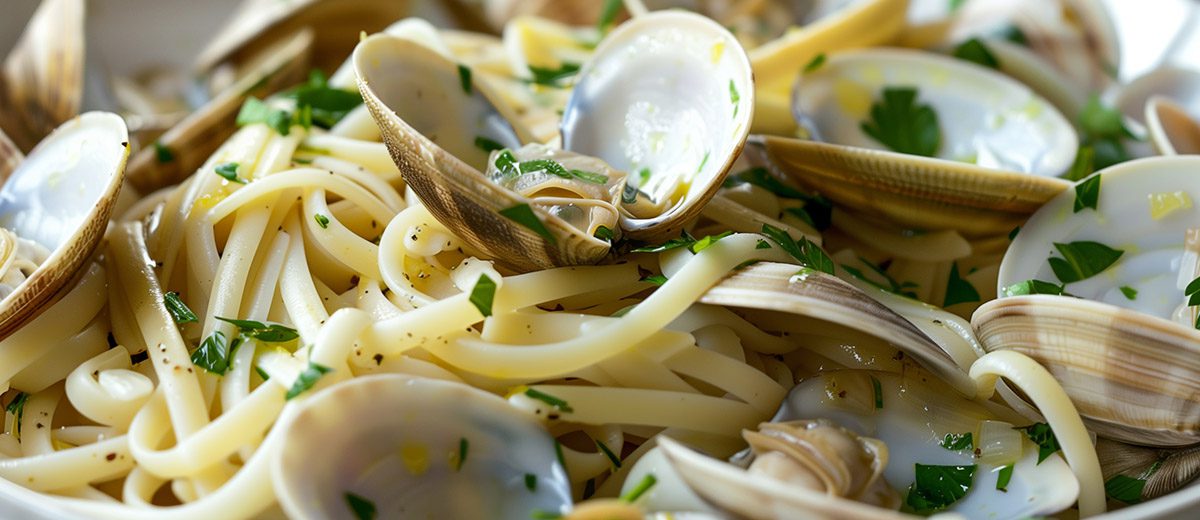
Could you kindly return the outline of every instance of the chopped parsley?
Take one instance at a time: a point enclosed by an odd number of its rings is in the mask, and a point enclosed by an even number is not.
[[[621,461],[618,455],[613,452],[602,442],[598,440],[594,441],[600,451],[608,458],[614,470],[621,468]]]
[[[1195,306],[1200,305],[1200,277],[1198,277],[1188,284],[1185,289],[1185,296],[1188,297],[1188,306]],[[1193,328],[1200,329],[1200,316],[1198,316],[1196,321]]]
[[[269,380],[270,378],[269,374],[264,371],[261,367],[255,365],[254,369],[259,376],[264,382]]]
[[[686,246],[690,247],[698,241],[683,229],[679,238],[672,239],[659,245],[643,246],[632,250],[631,252],[638,253],[656,253],[670,250]]]
[[[1016,226],[1009,232],[1008,237],[1009,241],[1014,241],[1021,229],[1021,226]]]
[[[844,264],[840,265],[844,270],[853,276],[873,286],[886,291],[913,299],[919,299],[916,293],[912,291],[918,285],[910,281],[906,281],[902,283],[898,282],[887,273],[884,269],[863,257],[859,256],[858,260],[883,279],[888,285],[884,285],[869,277],[857,268]]]
[[[621,0],[605,0],[597,22],[597,28],[601,33],[605,33],[610,30],[615,22],[618,13],[623,4]]]
[[[883,409],[883,395],[880,381],[874,376],[870,376],[871,381],[873,390],[874,400],[875,409]]]
[[[957,262],[952,262],[952,266],[950,272],[944,300],[943,307],[948,307],[957,303],[977,302],[981,301],[981,297],[978,291],[971,283],[960,276]]]
[[[532,388],[526,388],[523,393],[529,397],[543,402],[560,411],[569,413],[575,411],[568,404],[566,401]]]
[[[459,443],[459,447],[456,462],[455,471],[460,471],[467,459],[469,451],[469,441],[465,437],[461,437]]]
[[[484,151],[489,152],[506,149],[503,145],[496,141],[484,136],[477,136],[474,141],[475,146]]]
[[[284,110],[272,108],[262,101],[253,97],[246,99],[237,116],[236,123],[239,127],[251,124],[265,124],[279,134],[285,136],[289,134],[293,116]]]
[[[864,121],[859,125],[863,132],[893,151],[908,154],[930,157],[936,156],[941,144],[941,135],[937,114],[930,105],[917,103],[918,90],[914,87],[885,87],[882,92],[882,99],[872,104],[869,121]]]
[[[330,222],[330,220],[327,216],[317,213],[319,214],[314,214],[314,219],[319,226],[323,229],[327,229]]]
[[[1143,500],[1143,491],[1147,481],[1160,467],[1163,461],[1159,460],[1135,478],[1120,474],[1114,476],[1105,482],[1105,493],[1112,499],[1131,505],[1139,503]]]
[[[613,230],[605,226],[602,225],[597,227],[597,228],[593,235],[596,239],[605,240],[611,243],[615,237]]]
[[[531,74],[530,83],[557,88],[563,88],[563,81],[571,78],[577,74],[580,69],[580,65],[576,63],[563,62],[558,69],[529,66],[528,68]]]
[[[1012,476],[1014,468],[1012,463],[1001,468],[998,472],[996,487],[996,489],[1003,492],[1007,492],[1007,488]]]
[[[804,73],[810,73],[815,71],[821,68],[825,64],[827,57],[825,53],[819,53],[806,64],[803,70]]]
[[[1098,211],[1098,199],[1101,187],[1101,173],[1090,177],[1075,186],[1075,196],[1073,212],[1077,213],[1089,208]]]
[[[153,143],[155,151],[155,156],[158,163],[163,164],[173,162],[175,158],[173,151],[168,147],[157,141]]]
[[[648,491],[656,485],[657,479],[653,473],[647,473],[639,483],[627,493],[621,496],[619,500],[629,503],[634,503]]]
[[[715,243],[721,239],[731,235],[733,231],[726,231],[716,235],[708,235],[696,241],[689,247],[693,254],[698,253]]]
[[[548,242],[552,244],[556,243],[556,238],[544,224],[528,204],[524,203],[498,211],[501,215],[512,220],[536,233]]]
[[[1047,423],[1035,423],[1025,427],[1015,427],[1015,429],[1024,431],[1031,441],[1039,446],[1039,455],[1038,462],[1039,464],[1051,455],[1061,449],[1059,444],[1051,428]]]
[[[464,65],[458,63],[457,68],[458,74],[460,81],[460,85],[463,91],[467,95],[472,95],[472,73],[471,69]]]
[[[224,333],[220,331],[216,331],[203,340],[199,347],[191,353],[190,359],[194,365],[214,374],[223,376],[228,369],[227,339]]]
[[[1082,180],[1095,171],[1094,165],[1095,151],[1091,146],[1084,145],[1079,148],[1071,166],[1064,176],[1067,180],[1074,181]]]
[[[526,473],[524,476],[524,481],[526,489],[531,492],[536,492],[537,486],[537,476],[534,474]]]
[[[789,208],[785,210],[803,220],[819,231],[826,229],[831,225],[832,203],[825,197],[809,195],[790,186],[769,173],[766,168],[754,167],[727,177],[723,183],[723,187],[730,188],[741,184],[748,183],[764,189],[779,197],[806,201],[803,208]]]
[[[308,82],[291,91],[287,95],[295,98],[297,110],[293,120],[305,128],[310,128],[314,124],[327,129],[331,128],[339,122],[348,114],[363,103],[361,95],[357,90],[346,90],[330,87],[324,74],[319,69],[314,69],[310,73]]]
[[[835,271],[835,265],[833,261],[820,247],[803,237],[798,241],[792,240],[789,234],[783,230],[764,223],[762,226],[761,233],[798,261],[804,266],[833,275]]]
[[[1000,69],[1000,62],[981,40],[977,38],[972,38],[955,47],[953,55],[957,58],[990,68],[995,69]]]
[[[359,495],[349,492],[345,492],[344,497],[349,507],[357,520],[373,520],[377,514],[377,510],[375,504],[371,501]]]
[[[333,370],[332,369],[311,361],[309,361],[308,366],[299,374],[291,387],[286,394],[285,399],[290,400],[311,389],[323,375]]]
[[[665,276],[660,274],[658,275],[651,275],[640,278],[639,282],[642,281],[654,284],[660,286],[666,283],[669,279]]]
[[[730,79],[729,84],[729,88],[731,101],[734,107],[733,117],[736,117],[740,109],[739,102],[741,98],[733,79]]]
[[[247,184],[247,181],[239,177],[237,171],[238,173],[239,164],[235,162],[226,163],[216,166],[215,171],[217,175],[231,182],[242,184]]]
[[[199,321],[197,315],[182,301],[178,292],[172,291],[164,294],[164,305],[174,320],[177,324],[192,323]]]
[[[492,315],[492,310],[493,302],[497,285],[490,277],[485,274],[481,274],[478,279],[471,292],[469,299],[471,303],[475,306],[484,317],[488,317]]]
[[[1054,247],[1062,254],[1062,258],[1052,257],[1048,259],[1051,268],[1060,281],[1065,284],[1087,279],[1100,273],[1112,266],[1122,256],[1124,251],[1111,248],[1103,244],[1092,241],[1078,241],[1069,243],[1053,243]]]
[[[605,175],[598,173],[575,169],[571,169],[569,172],[571,176],[580,180],[594,184],[603,185],[608,182],[609,178]]]
[[[217,316],[216,319],[222,321],[232,324],[240,329],[240,334],[244,337],[258,340],[264,342],[288,342],[296,339],[300,336],[295,329],[279,324],[272,323],[268,324],[256,321],[233,319]]]
[[[755,249],[769,249],[772,247],[768,241],[762,239],[757,240]]]
[[[1123,115],[1115,108],[1104,105],[1098,95],[1093,94],[1081,112],[1079,118],[1079,125],[1082,131],[1081,146],[1089,146],[1094,152],[1094,167],[1099,170],[1118,163],[1127,161],[1132,158],[1125,146],[1124,140],[1138,138],[1125,126]]]
[[[945,509],[965,496],[973,484],[973,476],[977,468],[976,465],[947,466],[915,464],[915,482],[909,489],[904,503],[913,511],[922,514],[927,514]]]
[[[1001,291],[1003,296],[1012,296],[1038,294],[1060,295],[1064,294],[1064,286],[1040,280],[1032,279],[1013,284],[1006,287]]]
[[[22,392],[18,392],[10,403],[6,406],[6,411],[14,416],[14,426],[13,431],[17,434],[18,438],[21,430],[21,422],[23,415],[23,410],[29,398],[29,394]]]
[[[631,204],[636,203],[639,190],[634,186],[630,184],[626,184],[623,189],[622,196],[622,202],[627,204]]]
[[[598,173],[575,169],[568,170],[559,163],[551,159],[537,159],[518,163],[517,168],[520,173],[528,173],[541,171],[550,174],[563,178],[570,179],[574,178],[595,184],[603,185],[607,183],[609,179],[608,176]],[[506,163],[509,159],[505,158]]]
[[[531,520],[558,520],[562,518],[562,514],[554,512],[547,511],[536,509],[531,511],[530,516]]]
[[[1138,292],[1137,290],[1129,286],[1121,286],[1119,289],[1123,296],[1129,300],[1136,300]]]
[[[952,451],[969,450],[973,449],[973,432],[966,432],[960,434],[950,433],[946,434],[939,444],[944,448]]]

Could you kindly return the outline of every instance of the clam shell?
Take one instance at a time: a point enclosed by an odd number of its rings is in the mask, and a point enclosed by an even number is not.
[[[1117,108],[1127,117],[1144,124],[1145,108],[1150,99],[1155,96],[1162,96],[1174,101],[1184,107],[1187,112],[1200,115],[1200,71],[1173,65],[1167,65],[1155,69],[1135,79],[1121,88],[1115,102]]]
[[[38,314],[49,301],[80,272],[101,241],[123,180],[124,170],[129,151],[127,127],[120,117],[112,113],[89,112],[68,121],[55,130],[33,149],[0,189],[0,225],[17,233],[20,237],[34,241],[51,251],[50,256],[20,285],[0,303],[0,338],[6,337]]]
[[[1060,296],[1030,295],[1003,298],[986,303],[971,318],[979,339],[987,351],[1013,350],[1029,356],[1047,368],[1067,392],[1089,428],[1101,436],[1140,445],[1181,446],[1200,442],[1200,332],[1163,319],[1102,303]]]
[[[144,146],[130,161],[127,177],[131,185],[142,193],[149,193],[158,189],[180,183],[195,172],[236,130],[236,116],[246,99],[252,96],[264,98],[273,93],[301,82],[309,74],[309,58],[314,39],[311,31],[306,29],[267,48],[247,65],[248,70],[232,85],[160,136],[155,144],[169,149],[173,159],[166,162],[159,161],[156,146]]]
[[[676,237],[685,224],[698,216],[707,202],[715,195],[744,144],[754,112],[754,85],[749,60],[735,37],[711,19],[682,11],[658,11],[634,18],[611,32],[596,50],[594,57],[583,67],[563,115],[562,128],[563,147],[570,151],[601,158],[617,170],[629,172],[631,178],[640,178],[637,172],[647,171],[646,179],[633,184],[658,204],[670,201],[666,210],[654,217],[640,218],[630,215],[622,218],[621,228],[632,237],[651,242]]]
[[[21,150],[29,151],[45,136],[61,124],[78,114],[82,101],[84,85],[84,31],[85,5],[83,0],[44,0],[26,27],[25,31],[4,62],[0,83],[0,126]]]
[[[24,158],[23,154],[0,128],[0,182],[6,181],[9,176],[17,167]]]
[[[541,220],[555,238],[554,242],[498,213],[529,201],[487,179],[480,170],[487,162],[487,154],[473,144],[476,135],[487,135],[513,148],[517,141],[526,142],[529,136],[514,136],[506,122],[513,120],[501,112],[505,107],[493,105],[490,87],[472,78],[471,92],[465,94],[457,64],[416,42],[385,35],[375,35],[363,41],[353,54],[360,90],[394,160],[406,181],[438,220],[457,232],[464,240],[493,259],[517,271],[527,271],[561,265],[593,263],[608,253],[608,243],[583,234],[553,215],[541,215]]]
[[[834,276],[811,270],[797,272],[797,265],[761,262],[736,271],[701,297],[703,303],[783,313],[813,318],[822,322],[852,329],[881,339],[912,356],[925,367],[967,396],[975,396],[975,384],[947,352],[909,321],[850,284]],[[758,312],[747,316],[752,323]]]
[[[1150,141],[1161,155],[1193,155],[1200,154],[1200,122],[1181,105],[1163,96],[1154,96],[1146,103],[1145,118]]]
[[[390,374],[353,378],[308,397],[278,427],[288,431],[271,460],[274,489],[287,516],[300,519],[350,517],[345,494],[350,491],[373,502],[381,518],[528,518],[532,510],[562,512],[571,504],[569,481],[555,454],[555,440],[536,422],[499,397],[460,383]],[[526,489],[525,475],[536,476],[536,489]]]
[[[327,71],[333,71],[353,49],[362,32],[375,33],[404,16],[409,10],[409,0],[245,0],[231,16],[230,20],[197,57],[193,69],[201,76],[224,62],[242,62],[258,55],[265,48],[271,46],[305,28],[312,28],[315,38],[312,65]]]

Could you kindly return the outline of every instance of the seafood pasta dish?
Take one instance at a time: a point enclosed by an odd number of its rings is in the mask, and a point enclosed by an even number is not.
[[[244,0],[184,66],[111,71],[89,37],[91,11],[122,9],[119,3],[41,0],[0,67],[0,252],[0,516],[30,518],[872,519],[938,515],[977,519],[1157,517],[1196,509],[1200,455],[1200,95],[1200,68],[1167,61],[1141,75],[1126,75],[1112,8],[1091,0],[412,0]],[[132,12],[125,32],[144,31]]]

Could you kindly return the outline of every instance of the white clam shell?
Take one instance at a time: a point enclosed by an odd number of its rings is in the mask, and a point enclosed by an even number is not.
[[[357,377],[308,397],[286,423],[276,426],[289,431],[272,461],[273,480],[281,506],[293,519],[352,518],[344,493],[352,492],[373,502],[381,518],[529,518],[533,510],[563,513],[572,502],[565,470],[556,458],[554,440],[537,423],[497,396],[459,383],[395,375]],[[467,455],[457,470],[460,439],[468,440]],[[526,488],[525,477],[528,473],[537,476],[535,491]]]

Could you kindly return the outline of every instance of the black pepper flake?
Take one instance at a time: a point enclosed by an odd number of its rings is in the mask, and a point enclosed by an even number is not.
[[[108,453],[105,457],[107,461],[112,461],[116,459],[117,455],[116,453]]]
[[[384,358],[385,357],[381,354],[375,354],[372,359],[376,362],[377,366],[381,364]]]

